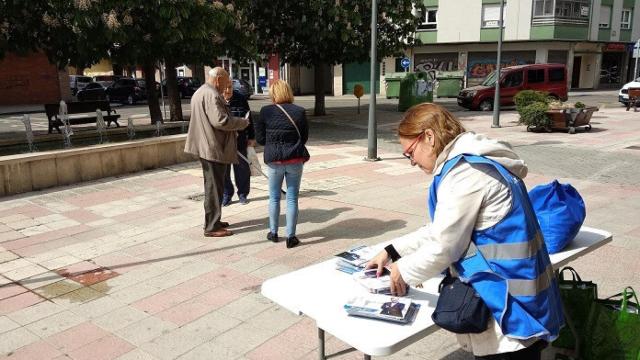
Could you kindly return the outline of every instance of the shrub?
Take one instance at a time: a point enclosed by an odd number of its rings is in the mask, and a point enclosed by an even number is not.
[[[534,102],[522,108],[520,112],[520,118],[519,122],[528,126],[528,127],[541,128],[545,128],[551,126],[551,119],[546,112],[550,107],[544,102]]]
[[[548,97],[548,93],[539,91],[531,90],[524,90],[517,93],[514,97],[514,101],[516,106],[516,110],[521,114],[521,111],[527,106],[535,102],[539,102],[547,104],[549,101]]]
[[[574,107],[578,109],[582,109],[586,108],[586,105],[583,103],[578,101],[578,102],[575,103]]]

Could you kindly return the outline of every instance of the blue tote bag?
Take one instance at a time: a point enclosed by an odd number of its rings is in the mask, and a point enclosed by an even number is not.
[[[552,182],[534,187],[529,193],[530,199],[537,218],[549,253],[551,254],[559,252],[573,240],[579,231],[586,217],[586,211],[583,199],[574,187],[568,184],[560,184],[556,179]]]

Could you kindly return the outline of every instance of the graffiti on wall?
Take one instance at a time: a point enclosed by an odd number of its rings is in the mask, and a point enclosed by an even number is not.
[[[427,73],[429,79],[434,80],[437,71],[451,71],[458,70],[458,53],[441,53],[439,54],[415,54],[414,58],[415,66],[414,71],[418,72],[418,71]]]
[[[496,69],[496,53],[471,53],[469,56],[469,60],[467,66],[467,70],[468,86],[480,84],[487,76]],[[524,51],[520,52],[503,52],[501,59],[501,68],[518,65],[531,64],[535,63],[535,51]]]

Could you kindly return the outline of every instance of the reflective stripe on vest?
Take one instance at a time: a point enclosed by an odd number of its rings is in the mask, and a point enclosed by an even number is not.
[[[452,168],[462,160],[472,164],[485,164],[496,169],[509,187],[511,194],[511,208],[506,216],[496,224],[486,229],[473,231],[470,246],[464,258],[453,264],[461,280],[470,283],[486,303],[506,336],[517,339],[539,338],[550,342],[556,338],[564,322],[559,292],[547,250],[522,180],[512,174],[499,164],[489,159],[479,156],[461,155],[446,161],[440,174],[434,177],[430,190],[429,209],[432,222],[436,215],[437,191],[440,183]]]

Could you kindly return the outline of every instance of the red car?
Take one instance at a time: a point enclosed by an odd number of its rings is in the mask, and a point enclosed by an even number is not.
[[[509,106],[514,104],[514,96],[519,92],[523,90],[535,90],[547,92],[549,96],[564,101],[568,99],[567,71],[565,64],[531,64],[506,67],[501,70],[500,102],[501,106]],[[493,108],[495,92],[496,72],[492,72],[481,85],[471,87],[461,90],[457,98],[458,105],[473,110],[491,111]]]

